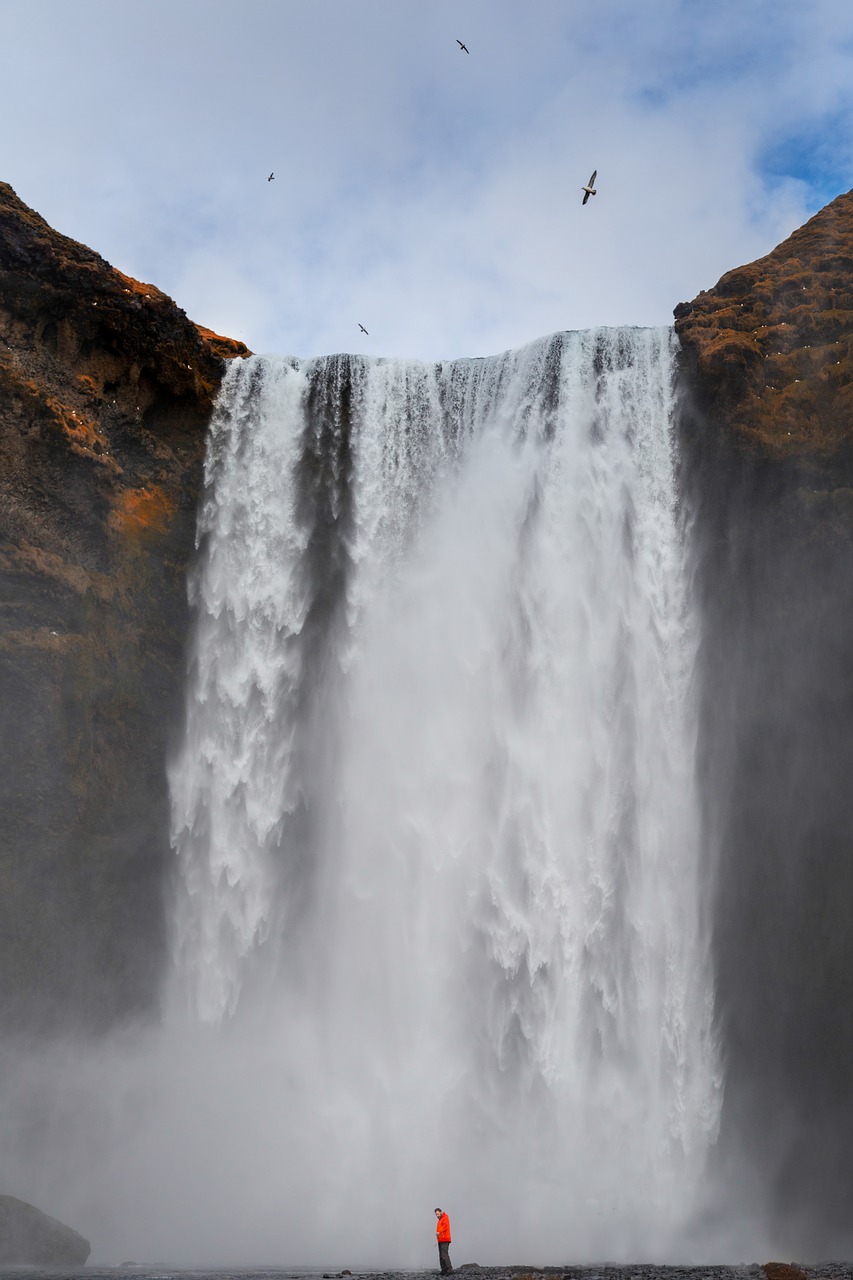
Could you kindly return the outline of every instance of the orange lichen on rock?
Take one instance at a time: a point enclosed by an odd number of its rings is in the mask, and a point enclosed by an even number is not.
[[[89,375],[83,374],[78,376],[77,380],[77,384],[80,390],[88,397],[97,402],[101,400],[101,392],[95,380]]]
[[[113,511],[113,519],[122,531],[163,533],[167,532],[176,510],[176,503],[161,487],[152,485],[139,489],[123,490],[116,494],[116,499]]]
[[[726,273],[714,288],[675,309],[676,329],[682,344],[682,364],[699,406],[710,416],[725,422],[741,445],[770,456],[828,460],[849,447],[853,434],[850,387],[853,382],[853,195],[852,191],[835,200],[766,257]]]
[[[0,575],[29,576],[49,584],[46,594],[50,592],[50,586],[57,585],[65,587],[78,596],[89,595],[101,602],[110,601],[116,595],[116,583],[112,575],[93,572],[78,564],[70,563],[62,557],[43,548],[22,541],[19,545],[0,547]]]
[[[141,282],[127,275],[116,268],[112,268],[115,274],[123,283],[126,292],[148,300],[156,299],[164,301],[173,306],[171,299],[155,286]]]
[[[81,403],[77,408],[51,395],[33,378],[28,377],[5,352],[0,358],[0,390],[11,406],[33,421],[39,421],[50,431],[54,431],[62,437],[70,450],[79,456],[84,456],[115,474],[121,474],[121,467],[110,454],[108,441],[97,421],[86,413]]]
[[[250,356],[252,352],[243,342],[221,335],[201,325],[195,325],[202,339],[217,355],[224,359],[230,359]]]
[[[110,456],[108,442],[93,419],[51,396],[45,396],[44,406],[52,421],[63,434],[73,452],[91,458],[94,462],[118,473],[121,469],[114,459]]]
[[[39,410],[45,402],[45,395],[35,378],[27,376],[25,371],[17,364],[12,354],[0,350],[0,384],[4,397],[9,399],[17,412],[31,413]]]

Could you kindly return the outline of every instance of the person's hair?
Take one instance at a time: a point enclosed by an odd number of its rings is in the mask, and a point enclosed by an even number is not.
[[[438,1207],[436,1207],[435,1210],[436,1213],[440,1213],[443,1211]]]

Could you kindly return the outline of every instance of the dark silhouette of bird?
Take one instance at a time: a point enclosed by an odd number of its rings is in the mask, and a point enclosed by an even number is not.
[[[267,180],[269,182],[273,181],[275,176],[274,172],[271,172]]]
[[[597,193],[594,187],[597,175],[597,170],[594,170],[587,184],[581,188],[585,192],[582,203],[584,206],[588,201],[590,195],[595,196]]]
[[[461,51],[463,51],[467,54],[471,53],[470,52],[466,45],[462,41],[457,38],[456,42],[459,46]]]
[[[360,322],[358,326],[360,330],[360,331],[366,335],[369,336],[368,332],[364,326],[363,326]]]

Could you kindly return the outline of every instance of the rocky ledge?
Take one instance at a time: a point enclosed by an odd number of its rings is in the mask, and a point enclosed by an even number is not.
[[[84,1265],[90,1253],[90,1244],[82,1235],[30,1204],[8,1195],[0,1195],[0,1266],[21,1265],[59,1267],[78,1267]]]
[[[122,274],[89,249],[56,232],[0,182],[0,812],[0,1019],[17,1024],[64,1021],[101,1024],[151,1005],[162,961],[163,928],[160,895],[169,845],[164,762],[180,689],[187,620],[185,569],[193,544],[207,418],[228,358],[249,354],[245,346],[199,327],[159,290]]]

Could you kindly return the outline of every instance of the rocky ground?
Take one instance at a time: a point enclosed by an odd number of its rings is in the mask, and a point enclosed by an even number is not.
[[[681,1266],[646,1264],[529,1267],[517,1265],[499,1267],[470,1265],[457,1267],[454,1274],[474,1280],[849,1280],[853,1275],[853,1263],[828,1262],[814,1265],[781,1264],[726,1266]],[[143,1268],[127,1264],[119,1269],[87,1268],[78,1272],[62,1272],[63,1276],[79,1276],[88,1280],[109,1280],[121,1276],[132,1276],[139,1280],[233,1280],[319,1280],[322,1272],[269,1268],[263,1269],[183,1270],[164,1268]],[[432,1280],[441,1273],[436,1270],[423,1271],[353,1272],[359,1280]],[[18,1272],[3,1269],[0,1273],[6,1280],[56,1280],[57,1271],[46,1272],[30,1269]]]

